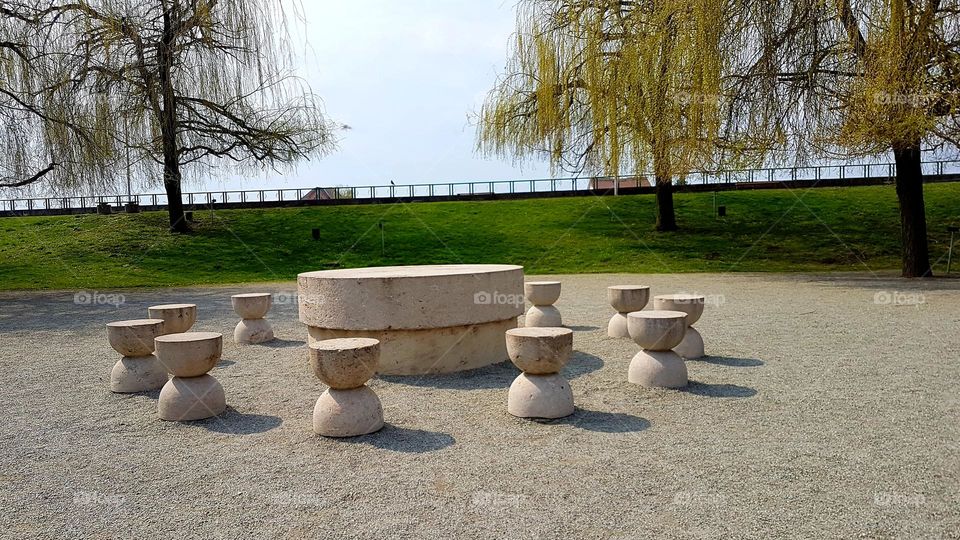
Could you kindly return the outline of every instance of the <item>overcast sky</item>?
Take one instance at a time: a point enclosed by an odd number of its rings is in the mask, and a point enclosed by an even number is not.
[[[386,184],[393,180],[398,184],[550,177],[549,167],[539,162],[517,167],[510,160],[486,159],[475,153],[475,128],[470,118],[502,70],[515,25],[515,0],[465,2],[461,0],[425,0],[346,2],[304,0],[309,49],[302,72],[316,93],[323,98],[329,117],[353,129],[343,132],[339,150],[331,156],[302,165],[297,172],[254,179],[207,182],[208,187],[258,189],[259,185],[283,187]],[[188,186],[187,190],[196,190],[202,186]]]

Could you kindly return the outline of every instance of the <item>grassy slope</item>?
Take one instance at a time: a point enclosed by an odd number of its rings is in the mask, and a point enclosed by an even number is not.
[[[303,271],[329,268],[395,264],[461,263],[512,263],[524,265],[529,273],[742,271],[875,270],[899,268],[899,228],[895,194],[891,186],[797,191],[750,191],[719,193],[719,203],[727,206],[729,216],[721,221],[713,217],[713,194],[677,194],[680,233],[657,233],[652,230],[653,196],[599,197],[513,201],[197,212],[196,234],[178,237],[165,233],[165,213],[0,219],[0,289],[126,287],[288,280]],[[948,242],[947,223],[960,224],[960,184],[939,184],[926,186],[933,261],[943,256]],[[386,250],[382,254],[378,220],[385,222]],[[315,226],[323,230],[321,242],[312,241],[309,230]]]

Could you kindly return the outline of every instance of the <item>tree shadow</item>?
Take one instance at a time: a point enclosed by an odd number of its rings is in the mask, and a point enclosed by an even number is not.
[[[680,390],[690,394],[707,397],[728,398],[748,398],[756,395],[757,391],[752,388],[737,385],[727,384],[711,384],[694,381],[689,381],[688,385]]]
[[[282,419],[276,416],[240,413],[232,407],[228,406],[225,412],[215,417],[187,423],[213,432],[236,435],[248,435],[262,433],[278,427],[282,424]]]
[[[612,413],[600,411],[595,411],[577,408],[574,414],[568,417],[549,422],[565,424],[589,431],[605,433],[626,433],[639,432],[647,429],[651,426],[649,421],[637,416],[621,413]]]
[[[507,361],[480,368],[454,373],[430,375],[378,375],[381,380],[392,383],[418,387],[426,387],[439,389],[470,390],[506,389],[521,372],[511,362]],[[578,351],[574,351],[570,360],[561,373],[569,379],[574,379],[601,369],[605,363],[599,357]]]
[[[762,366],[766,363],[758,359],[728,357],[706,356],[693,361],[731,367],[757,367]]]
[[[440,450],[452,446],[456,441],[452,436],[446,433],[399,427],[388,423],[380,430],[371,434],[341,439],[346,442],[358,444],[366,444],[378,448],[403,453],[426,453]]]
[[[264,347],[277,349],[288,348],[293,348],[302,347],[306,345],[306,341],[300,340],[287,340],[276,338],[272,340],[261,344],[260,345]]]

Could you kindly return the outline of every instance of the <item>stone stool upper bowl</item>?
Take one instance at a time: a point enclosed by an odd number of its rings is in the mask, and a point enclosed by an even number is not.
[[[607,295],[610,305],[620,313],[627,313],[642,310],[647,304],[649,300],[650,290],[650,286],[645,286],[623,285],[624,286],[612,286],[607,288]]]
[[[164,321],[160,319],[143,319],[112,322],[107,324],[108,339],[112,347],[120,354],[131,357],[141,357],[153,354],[155,345],[154,340],[157,336],[162,335]]]
[[[524,293],[526,297],[532,304],[542,306],[551,305],[559,299],[561,292],[561,282],[557,281],[544,281],[540,282],[526,282],[524,285]]]
[[[573,339],[573,331],[565,328],[528,327],[508,330],[506,334],[507,351],[512,362],[524,372],[533,375],[550,374],[559,372],[568,361],[572,353]]]
[[[196,377],[206,374],[217,364],[221,357],[223,339],[222,334],[210,332],[194,332],[190,333],[172,334],[157,337],[155,341],[157,356],[167,371],[177,377]]]
[[[268,313],[272,303],[272,295],[269,293],[245,293],[231,296],[232,305],[236,313],[243,319],[258,319],[262,318]]]
[[[309,346],[309,354],[311,367],[318,378],[335,390],[347,390],[361,387],[371,378],[375,375],[378,367],[380,354],[380,340],[369,338],[340,338],[313,342]]]
[[[628,331],[632,339],[645,350],[662,351],[671,350],[682,342],[687,328],[686,320],[687,314],[679,311],[654,311],[646,311],[632,312],[627,315],[628,323]]]
[[[163,334],[183,333],[187,332],[195,323],[197,319],[197,304],[167,304],[148,307],[148,312],[150,317],[156,319],[162,319],[164,322]]]
[[[705,296],[700,295],[682,294],[673,294],[669,295],[657,295],[654,299],[654,310],[681,311],[687,314],[687,323],[690,327],[699,320],[704,310],[705,302]]]

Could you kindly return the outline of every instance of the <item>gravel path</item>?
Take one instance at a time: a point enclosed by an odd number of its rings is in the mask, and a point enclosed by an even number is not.
[[[313,436],[310,422],[313,403],[324,388],[309,371],[291,283],[239,287],[122,291],[75,297],[76,293],[0,293],[0,537],[179,538],[343,537],[492,538],[659,538],[770,537],[960,538],[960,280],[925,283],[856,275],[736,275],[560,275],[565,288],[558,306],[575,332],[575,358],[567,369],[579,410],[570,419],[547,423],[523,422],[505,413],[506,388],[518,372],[508,363],[457,376],[377,379],[371,383],[384,403],[387,428],[376,434],[342,442]],[[148,304],[192,300],[201,306],[197,330],[219,331],[230,337],[236,320],[228,303],[231,293],[256,290],[279,292],[281,297],[270,316],[280,340],[270,345],[239,348],[225,338],[224,361],[213,371],[226,389],[229,409],[221,418],[188,424],[163,423],[156,418],[156,395],[117,396],[108,391],[109,369],[118,358],[105,339],[104,322],[145,316]],[[698,326],[713,357],[688,363],[692,384],[685,391],[649,391],[626,383],[626,368],[637,346],[605,336],[607,285],[650,284],[656,294],[687,291],[708,294],[712,302]]]

